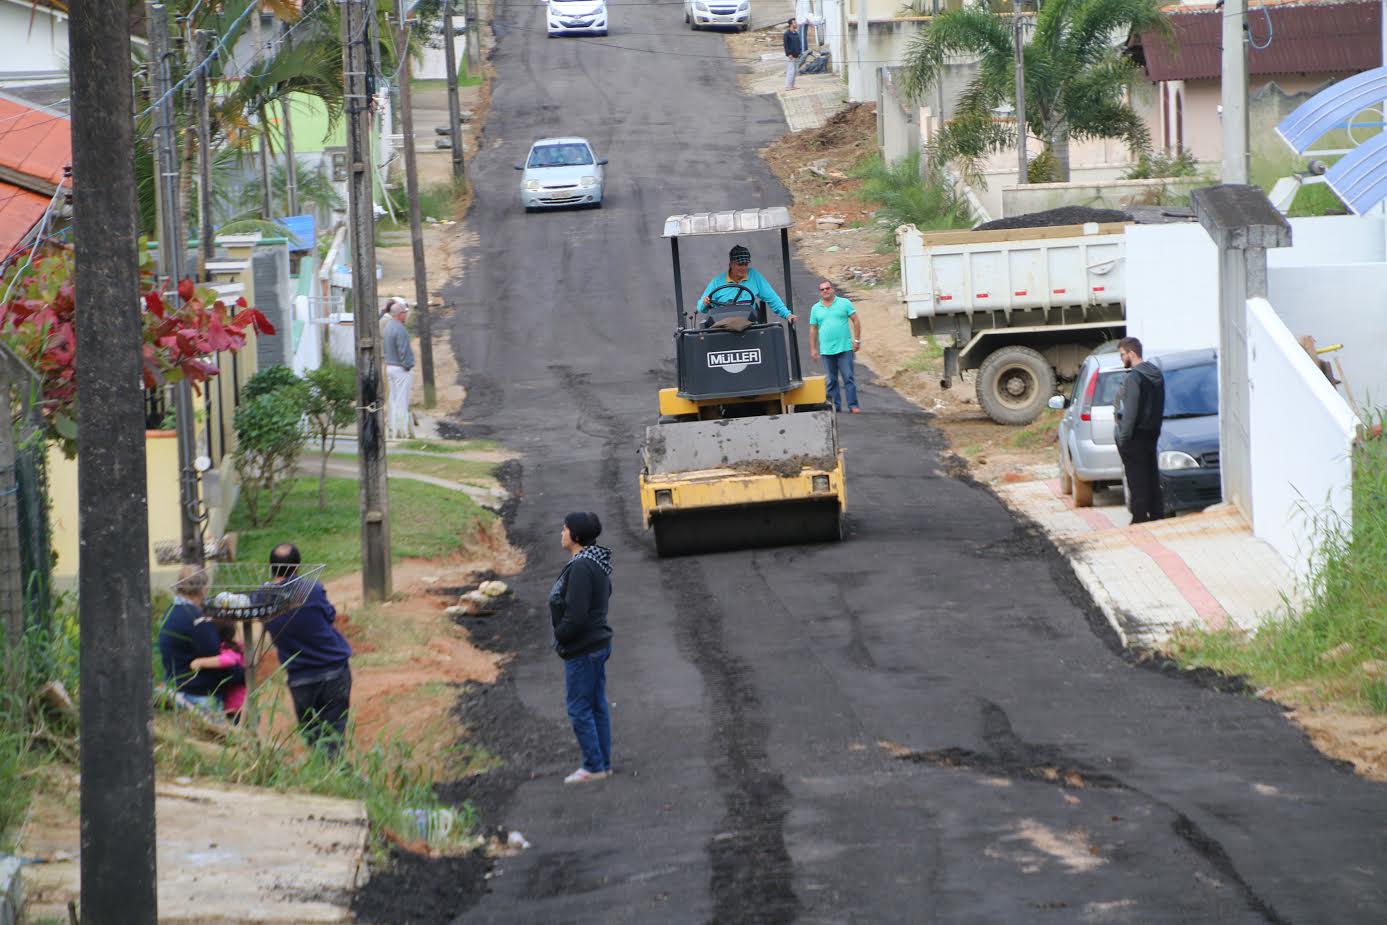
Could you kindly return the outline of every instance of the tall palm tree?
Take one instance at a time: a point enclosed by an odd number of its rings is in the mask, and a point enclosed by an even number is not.
[[[1115,39],[1136,31],[1168,29],[1160,8],[1163,0],[1048,0],[1040,7],[1031,41],[1024,47],[1026,123],[1029,134],[1039,139],[1055,164],[1056,180],[1067,182],[1070,176],[1070,139],[1122,138],[1136,153],[1150,148],[1149,132],[1127,99],[1139,68],[1120,52]],[[993,111],[1014,98],[1015,87],[1013,35],[1010,16],[991,13],[987,0],[978,0],[971,6],[939,14],[929,28],[914,38],[907,49],[905,90],[917,98],[940,80],[950,58],[961,55],[977,56],[980,66],[978,74],[962,92],[954,118],[943,128],[936,143],[935,156],[945,161],[960,161],[968,174],[976,175],[977,159],[1015,146],[1014,127],[995,118]]]

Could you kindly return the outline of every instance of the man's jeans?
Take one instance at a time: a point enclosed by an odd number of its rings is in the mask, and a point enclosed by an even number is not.
[[[343,666],[340,670],[316,676],[303,683],[295,684],[291,677],[289,688],[300,730],[310,747],[321,748],[330,756],[335,756],[344,741],[349,707],[352,679],[349,667]]]
[[[841,374],[843,390],[846,394],[846,401],[849,409],[858,408],[858,399],[855,382],[854,365],[854,352],[849,350],[841,353],[822,355],[827,379],[826,388],[827,396],[836,411],[842,410],[839,394],[839,377]]]
[[[795,89],[795,83],[799,62],[798,58],[787,57],[786,76],[786,82],[785,89],[790,90]]]
[[[605,692],[605,665],[611,653],[611,645],[564,661],[565,672],[567,711],[582,754],[582,767],[593,774],[611,770],[611,736],[609,707]]]

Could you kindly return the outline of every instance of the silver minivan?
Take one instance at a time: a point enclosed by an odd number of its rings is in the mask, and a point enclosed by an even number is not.
[[[1116,351],[1091,354],[1081,366],[1069,397],[1053,396],[1048,403],[1051,408],[1066,410],[1058,426],[1058,447],[1061,490],[1072,495],[1076,507],[1092,506],[1094,489],[1122,483],[1123,471],[1115,440],[1113,404],[1120,384],[1126,372]]]

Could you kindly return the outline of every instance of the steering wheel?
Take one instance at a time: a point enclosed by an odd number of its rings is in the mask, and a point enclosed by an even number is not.
[[[717,287],[707,294],[708,301],[714,305],[755,304],[756,300],[756,294],[745,286],[737,283],[728,282]],[[738,297],[728,300],[715,298],[716,294],[728,289],[734,290],[734,297],[744,293],[748,297],[744,300]]]

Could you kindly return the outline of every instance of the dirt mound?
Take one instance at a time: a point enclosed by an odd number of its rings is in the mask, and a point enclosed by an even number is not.
[[[1130,222],[1134,219],[1129,213],[1110,209],[1098,209],[1080,206],[1067,206],[1058,208],[1000,219],[980,224],[972,230],[977,231],[987,231],[1097,223]]]

